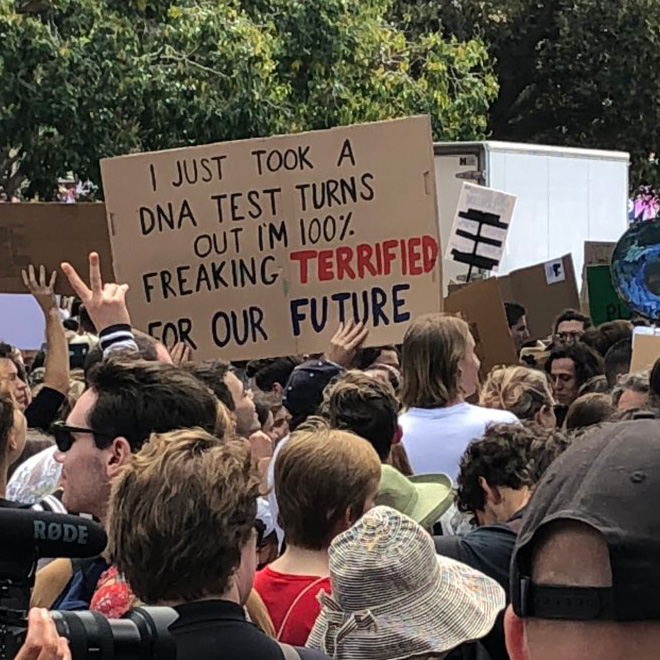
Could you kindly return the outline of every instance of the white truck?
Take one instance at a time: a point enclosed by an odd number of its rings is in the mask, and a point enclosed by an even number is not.
[[[585,241],[617,241],[628,227],[628,153],[542,146],[491,141],[480,142],[438,143],[434,145],[436,181],[443,255],[446,251],[462,183],[467,181],[516,195],[517,200],[498,274],[503,274],[571,253],[578,281],[582,272]],[[463,281],[469,266],[445,260],[443,264],[444,295],[450,281]]]

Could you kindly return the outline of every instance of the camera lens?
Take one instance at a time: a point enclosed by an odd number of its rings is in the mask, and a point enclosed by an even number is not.
[[[118,660],[176,660],[176,646],[167,628],[176,620],[177,614],[173,609],[161,607],[145,607],[132,610],[121,619],[108,619],[98,613],[89,611],[77,612],[51,612],[59,634],[68,639],[73,660],[101,660],[105,658],[114,658]]]

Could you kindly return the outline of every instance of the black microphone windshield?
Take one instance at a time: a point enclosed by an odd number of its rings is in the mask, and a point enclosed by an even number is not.
[[[78,558],[93,557],[102,553],[107,543],[107,536],[102,526],[90,520],[76,516],[20,509],[0,508],[0,558],[24,556],[36,548],[39,557],[58,558]]]

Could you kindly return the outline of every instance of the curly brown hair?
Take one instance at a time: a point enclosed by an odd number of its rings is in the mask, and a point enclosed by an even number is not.
[[[460,471],[457,481],[458,487],[456,501],[459,511],[472,513],[483,510],[485,505],[485,495],[479,481],[482,476],[490,486],[506,487],[517,490],[527,486],[532,487],[534,483],[530,462],[530,447],[535,435],[526,427],[521,425],[497,424],[488,427],[482,438],[469,444],[460,461]]]
[[[330,427],[351,432],[369,441],[377,452],[381,461],[385,462],[390,455],[392,443],[398,427],[398,414],[400,406],[393,389],[389,384],[371,377],[360,371],[353,370],[347,372],[326,388],[323,399],[318,413],[329,422]]]
[[[260,479],[251,459],[249,447],[242,441],[224,442],[200,429],[187,429],[152,436],[113,484],[108,517],[108,554],[140,600],[152,604],[182,600],[188,602],[222,594],[227,590],[231,576],[239,562],[242,548],[248,540],[255,522]]]
[[[483,477],[490,486],[505,487],[518,490],[526,486],[533,488],[553,461],[567,448],[570,442],[565,433],[556,429],[548,429],[534,423],[500,424],[489,426],[481,439],[471,443],[461,458],[456,501],[460,511],[472,513],[483,510],[485,503],[485,494],[478,480]]]
[[[505,410],[514,414],[521,420],[531,421],[545,407],[551,408],[554,404],[551,386],[547,375],[541,371],[522,366],[512,366],[510,367],[495,367],[489,374],[480,394],[479,404],[484,407]]]

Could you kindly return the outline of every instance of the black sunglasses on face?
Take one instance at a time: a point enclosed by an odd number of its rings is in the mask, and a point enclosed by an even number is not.
[[[63,422],[55,422],[51,428],[51,432],[53,435],[59,451],[64,453],[70,449],[75,441],[74,433],[85,434],[89,434],[101,437],[104,435],[92,429],[70,426]]]

